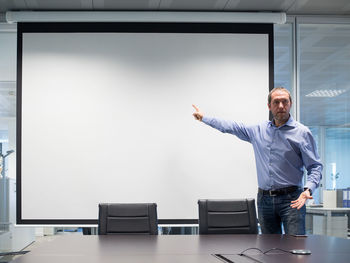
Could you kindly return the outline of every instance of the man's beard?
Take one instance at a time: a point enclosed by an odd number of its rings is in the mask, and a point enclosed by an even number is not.
[[[275,120],[280,121],[284,121],[288,120],[290,115],[288,114],[290,113],[285,113],[281,114],[276,114],[274,117]]]

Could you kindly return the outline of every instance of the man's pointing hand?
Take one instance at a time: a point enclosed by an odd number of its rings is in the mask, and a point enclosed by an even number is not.
[[[198,106],[197,108],[193,103],[192,105],[196,112],[194,113],[193,114],[194,118],[197,120],[202,121],[203,115],[203,113],[199,110]]]

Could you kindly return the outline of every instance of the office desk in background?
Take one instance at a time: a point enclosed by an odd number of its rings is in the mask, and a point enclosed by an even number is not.
[[[49,242],[45,242],[27,254],[16,259],[11,262],[18,263],[111,263],[119,262],[128,263],[162,263],[166,262],[197,263],[201,262],[214,263],[224,262],[212,254],[220,254],[235,258],[236,262],[255,262],[236,255],[249,247],[255,247],[265,251],[272,248],[280,248],[285,250],[298,249],[310,249],[313,255],[294,255],[280,251],[273,251],[266,255],[262,255],[256,250],[245,251],[246,254],[262,262],[281,262],[286,263],[293,262],[307,262],[314,263],[329,262],[348,263],[350,258],[350,240],[324,236],[295,237],[286,235],[160,235],[156,236],[142,235],[117,235],[97,236],[63,235]]]
[[[315,207],[307,206],[306,211],[306,224],[307,230],[309,230],[311,234],[332,236],[344,238],[348,237],[350,226],[349,215],[350,217],[350,208],[333,208]]]

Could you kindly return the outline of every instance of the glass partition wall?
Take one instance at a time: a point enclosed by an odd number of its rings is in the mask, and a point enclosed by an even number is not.
[[[293,42],[294,40],[294,36],[293,23],[288,23],[280,25],[275,25],[274,28],[274,87],[283,87],[287,89],[291,93],[293,103],[290,111],[294,118],[296,118],[296,109],[295,105],[297,105],[295,99],[295,81],[294,77],[295,65],[293,57],[294,51],[294,46]]]
[[[9,156],[12,152],[12,145],[9,141],[9,127],[10,123],[14,122],[16,113],[15,111],[16,105],[16,90],[15,86],[16,72],[16,34],[15,30],[4,27],[0,23],[0,101],[0,235],[8,231],[9,231],[10,220],[9,211],[9,176],[10,178],[9,169]]]
[[[324,167],[323,176],[323,181],[321,190],[342,189],[350,186],[350,164],[349,160],[350,152],[350,38],[350,24],[328,24],[304,23],[300,21],[297,28],[298,32],[299,82],[299,97],[300,121],[309,127],[317,138],[319,151],[323,160]],[[322,195],[315,193],[319,198],[318,202],[322,202]]]
[[[300,17],[289,17],[289,22],[283,25],[275,25],[275,86],[285,86],[293,95],[294,107],[291,111],[298,121],[309,127],[315,138],[318,146],[318,150],[324,165],[323,177],[320,187],[314,194],[314,203],[323,203],[321,191],[325,189],[342,189],[350,187],[350,164],[349,160],[350,152],[350,19],[340,18]]]

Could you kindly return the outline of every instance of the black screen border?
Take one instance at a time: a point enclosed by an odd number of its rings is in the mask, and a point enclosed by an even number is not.
[[[114,33],[189,33],[193,34],[198,33],[227,34],[266,34],[268,37],[269,63],[269,91],[273,89],[274,85],[274,29],[273,24],[255,23],[170,23],[158,22],[154,23],[142,22],[93,23],[72,23],[68,22],[61,23],[17,23],[17,105],[16,132],[17,130],[16,146],[17,150],[16,155],[17,160],[16,165],[16,212],[17,224],[26,225],[98,225],[98,219],[22,219],[22,176],[21,172],[22,156],[22,68],[23,34],[28,33]],[[159,219],[158,224],[173,224],[177,225],[190,224],[198,224],[198,219]]]

